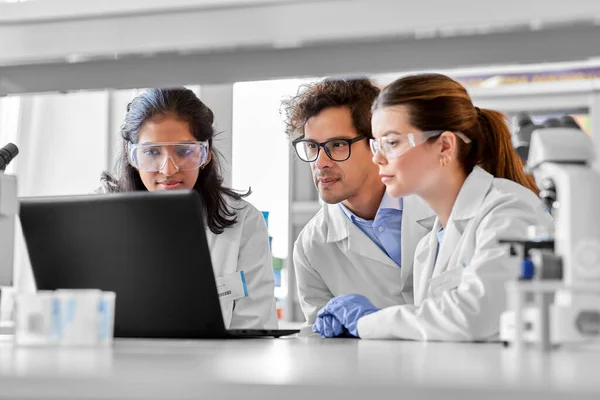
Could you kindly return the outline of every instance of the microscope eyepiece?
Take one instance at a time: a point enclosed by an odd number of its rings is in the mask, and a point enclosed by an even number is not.
[[[0,149],[0,171],[4,171],[9,163],[11,162],[13,158],[17,156],[19,152],[18,147],[12,143],[9,143]]]

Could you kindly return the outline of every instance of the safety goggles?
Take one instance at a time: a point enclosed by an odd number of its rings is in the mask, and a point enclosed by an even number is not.
[[[186,171],[198,169],[208,161],[209,145],[208,141],[197,141],[195,142],[163,142],[128,144],[128,161],[136,169],[148,172],[157,172],[162,170],[165,166],[169,159],[178,171]]]
[[[376,139],[369,139],[370,146],[373,156],[380,152],[388,159],[398,158],[411,149],[426,142],[429,139],[440,135],[446,130],[435,130],[416,133],[398,134],[392,133]],[[467,144],[471,142],[471,140],[461,132],[452,132]]]

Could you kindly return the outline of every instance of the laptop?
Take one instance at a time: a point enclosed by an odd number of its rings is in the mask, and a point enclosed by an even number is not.
[[[179,339],[257,337],[265,336],[278,337],[297,333],[299,330],[226,330],[224,324],[205,231],[201,197],[195,190],[120,193],[99,195],[20,198],[20,218],[37,288],[43,290],[95,288],[116,293],[114,335],[120,338],[174,338]]]

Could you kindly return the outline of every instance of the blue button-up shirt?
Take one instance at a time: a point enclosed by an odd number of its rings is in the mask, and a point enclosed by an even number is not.
[[[366,220],[359,217],[353,213],[340,202],[340,206],[349,219],[376,244],[399,266],[401,265],[401,234],[403,203],[401,198],[394,198],[385,192],[374,220]]]

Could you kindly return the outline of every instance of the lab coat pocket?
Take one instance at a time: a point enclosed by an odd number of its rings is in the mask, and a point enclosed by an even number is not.
[[[428,295],[432,297],[438,297],[445,291],[458,287],[461,281],[464,268],[460,267],[455,267],[445,272],[434,278],[432,278],[428,281],[429,285],[429,291]]]
[[[234,305],[234,301],[248,296],[248,290],[244,271],[236,271],[234,273],[222,276],[216,278],[217,289],[218,293],[225,325],[227,328],[230,325],[232,317]]]
[[[244,271],[237,271],[233,273],[215,278],[220,301],[222,302],[227,302],[239,299],[248,296],[248,290]]]

